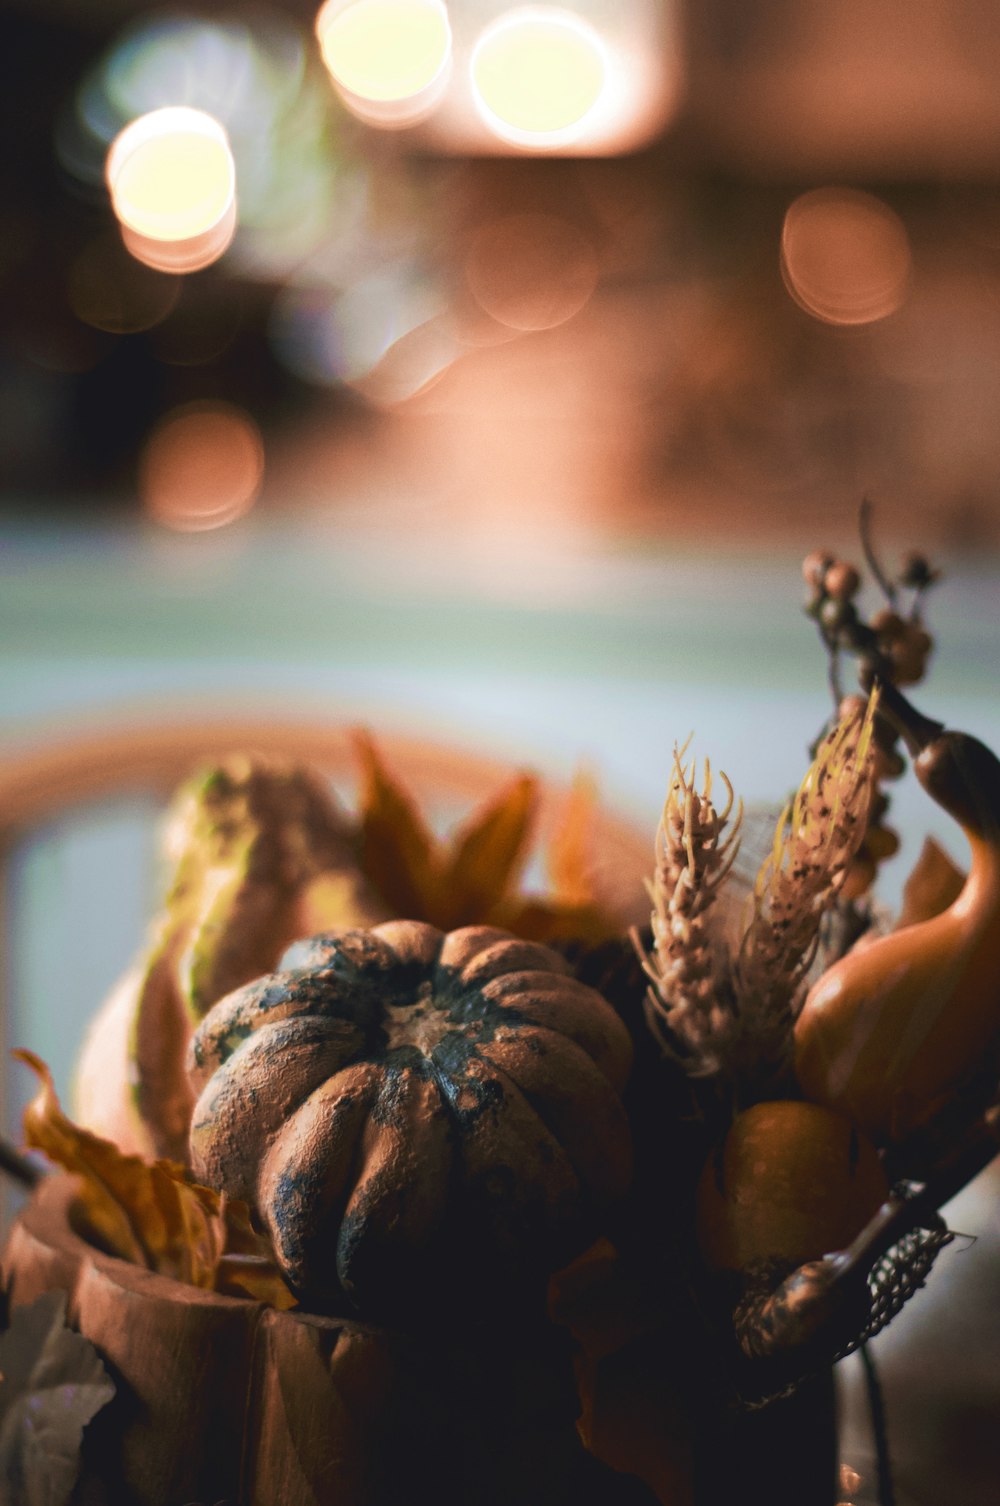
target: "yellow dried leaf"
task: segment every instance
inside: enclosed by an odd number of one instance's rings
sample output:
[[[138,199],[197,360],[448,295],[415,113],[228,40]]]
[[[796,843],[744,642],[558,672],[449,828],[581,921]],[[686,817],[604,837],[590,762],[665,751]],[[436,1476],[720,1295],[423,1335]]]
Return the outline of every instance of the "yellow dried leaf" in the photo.
[[[596,784],[592,776],[581,769],[574,778],[558,824],[548,846],[546,868],[552,895],[563,903],[579,906],[592,906],[595,900],[593,881],[593,829],[597,800]]]
[[[361,768],[363,781],[360,803],[361,864],[366,875],[396,915],[412,919],[429,919],[436,895],[436,842],[421,817],[413,799],[387,770],[369,733],[360,729],[354,735],[354,746]]]
[[[77,1127],[62,1112],[48,1067],[28,1050],[14,1050],[13,1057],[29,1066],[39,1078],[42,1086],[23,1112],[23,1133],[26,1147],[43,1151],[50,1160],[81,1178],[81,1195],[87,1218],[96,1236],[112,1252],[136,1263],[148,1265],[146,1236],[162,1243],[165,1231],[156,1228],[162,1220],[151,1192],[145,1165],[137,1156],[124,1157],[112,1143]]]
[[[30,1051],[18,1050],[12,1055],[30,1067],[40,1079],[40,1089],[24,1112],[24,1135],[27,1146],[43,1151],[49,1159],[79,1178],[81,1203],[87,1223],[102,1245],[114,1254],[169,1277],[211,1291],[225,1273],[223,1259],[231,1249],[239,1259],[252,1259],[257,1269],[257,1298],[285,1308],[295,1303],[273,1265],[270,1245],[252,1229],[245,1205],[229,1201],[215,1191],[188,1181],[185,1168],[166,1161],[148,1162],[136,1155],[124,1155],[114,1144],[74,1124],[62,1111],[48,1067]]]
[[[538,782],[532,775],[521,774],[476,812],[452,839],[440,878],[436,923],[447,929],[480,921],[508,894],[517,879],[531,836],[538,796]]]
[[[270,1305],[281,1312],[297,1306],[297,1300],[284,1281],[273,1260],[262,1256],[235,1254],[224,1254],[220,1260],[215,1285],[216,1290],[226,1295],[249,1298]]]

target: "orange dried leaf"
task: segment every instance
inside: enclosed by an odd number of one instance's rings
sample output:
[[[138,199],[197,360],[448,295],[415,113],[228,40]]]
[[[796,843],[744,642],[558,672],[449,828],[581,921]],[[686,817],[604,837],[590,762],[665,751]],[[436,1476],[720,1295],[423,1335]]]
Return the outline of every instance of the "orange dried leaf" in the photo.
[[[531,836],[538,796],[538,782],[532,775],[522,774],[474,813],[452,840],[448,857],[442,872],[437,923],[448,928],[480,921],[509,893],[517,879]]]
[[[592,776],[581,769],[575,776],[557,826],[550,841],[547,854],[547,872],[553,897],[568,904],[583,906],[592,905],[595,899],[593,881],[593,829],[597,798],[596,784]]]
[[[361,767],[363,781],[360,803],[361,863],[366,875],[396,914],[411,919],[429,919],[435,897],[436,842],[421,818],[414,800],[387,770],[369,733],[360,729],[353,735],[354,748]]]
[[[618,924],[597,905],[571,905],[529,897],[522,899],[512,899],[495,907],[486,918],[488,922],[527,940],[549,943],[569,941],[601,942],[618,933]]]

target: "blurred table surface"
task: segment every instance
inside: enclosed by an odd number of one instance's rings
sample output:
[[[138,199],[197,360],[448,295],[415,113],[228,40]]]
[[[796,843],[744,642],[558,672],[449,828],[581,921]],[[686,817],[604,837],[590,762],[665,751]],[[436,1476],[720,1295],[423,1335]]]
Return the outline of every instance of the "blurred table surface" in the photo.
[[[811,624],[804,618],[798,556],[770,545],[729,555],[672,548],[668,538],[571,536],[540,541],[422,531],[419,510],[376,523],[360,508],[335,529],[310,516],[252,521],[219,535],[173,536],[107,518],[62,523],[8,522],[0,532],[0,754],[149,715],[167,700],[202,715],[303,716],[414,736],[532,766],[562,780],[582,762],[596,773],[607,804],[653,833],[674,746],[693,733],[692,751],[725,770],[746,802],[779,803],[805,770],[807,746],[829,711],[825,661]],[[63,1093],[85,1022],[140,944],[156,894],[155,803],[134,799],[94,806],[42,826],[7,853],[6,1043],[30,1047],[51,1062]],[[990,1172],[962,1194],[949,1211],[951,1225],[973,1237],[944,1251],[927,1287],[875,1345],[885,1383],[900,1506],[995,1503],[999,1475],[1000,1222],[997,1177]],[[918,701],[929,713],[1000,745],[998,579],[989,561],[943,561],[948,576],[928,607],[939,648]],[[883,895],[892,904],[925,833],[933,832],[964,862],[962,838],[909,780],[893,792],[893,819],[905,839]],[[845,1456],[866,1477],[853,1499],[875,1502],[871,1449],[855,1360],[842,1365]],[[820,543],[857,559],[852,515],[847,511]],[[22,1071],[7,1075],[4,1115],[12,1130],[27,1089]]]

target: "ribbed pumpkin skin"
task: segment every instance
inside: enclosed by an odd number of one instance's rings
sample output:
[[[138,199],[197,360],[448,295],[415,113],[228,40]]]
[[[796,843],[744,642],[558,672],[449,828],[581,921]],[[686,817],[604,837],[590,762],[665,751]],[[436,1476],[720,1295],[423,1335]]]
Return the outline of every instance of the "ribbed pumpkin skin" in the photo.
[[[210,1010],[192,1043],[191,1071],[198,1099],[192,1120],[191,1149],[195,1172],[205,1182],[249,1202],[268,1227],[287,1279],[313,1303],[336,1304],[346,1293],[362,1313],[420,1321],[429,1307],[490,1286],[490,1300],[540,1277],[591,1233],[599,1212],[626,1189],[632,1168],[629,1130],[618,1095],[629,1070],[631,1051],[627,1030],[600,994],[575,980],[557,953],[490,927],[469,927],[447,934],[419,922],[397,921],[298,944],[286,960],[297,965],[238,989]]]

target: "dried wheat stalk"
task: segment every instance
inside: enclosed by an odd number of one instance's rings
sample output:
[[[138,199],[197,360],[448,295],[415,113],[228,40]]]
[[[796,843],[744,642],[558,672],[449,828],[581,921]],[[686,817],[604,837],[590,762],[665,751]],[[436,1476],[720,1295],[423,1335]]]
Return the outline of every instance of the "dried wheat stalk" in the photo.
[[[733,789],[724,774],[727,804],[718,812],[711,799],[711,772],[706,761],[702,790],[696,788],[695,766],[684,767],[685,749],[675,750],[671,781],[657,835],[655,873],[651,884],[653,948],[649,954],[635,941],[651,986],[646,997],[646,1021],[662,1049],[697,1077],[717,1075],[750,1092],[765,1089],[787,1070],[794,1021],[803,999],[808,971],[815,955],[822,918],[834,901],[865,832],[873,785],[873,725],[876,703],[873,695],[864,715],[844,719],[824,738],[797,793],[778,820],[772,852],[759,871],[753,897],[753,913],[734,956],[724,943],[712,909],[737,855],[743,808],[740,802],[730,831],[725,830],[734,805]]]
[[[820,743],[813,762],[797,792],[777,823],[773,850],[760,869],[755,886],[754,915],[743,938],[734,970],[734,984],[739,1007],[761,1035],[787,1036],[804,998],[806,978],[818,947],[821,919],[836,897],[865,833],[873,786],[874,747],[872,737],[877,697],[871,696],[864,716],[854,715],[839,721]]]
[[[733,788],[724,774],[720,774],[728,797],[721,813],[712,803],[712,772],[706,759],[702,790],[697,791],[695,763],[687,771],[682,762],[686,748],[675,749],[672,776],[656,838],[656,866],[653,881],[647,884],[652,904],[653,953],[638,950],[651,985],[646,1002],[647,1020],[661,1047],[671,1055],[680,1056],[691,1075],[708,1075],[721,1069],[719,1046],[727,1031],[724,979],[720,977],[720,953],[712,934],[711,909],[737,855],[742,806],[740,801],[731,829],[725,832],[734,803]]]

